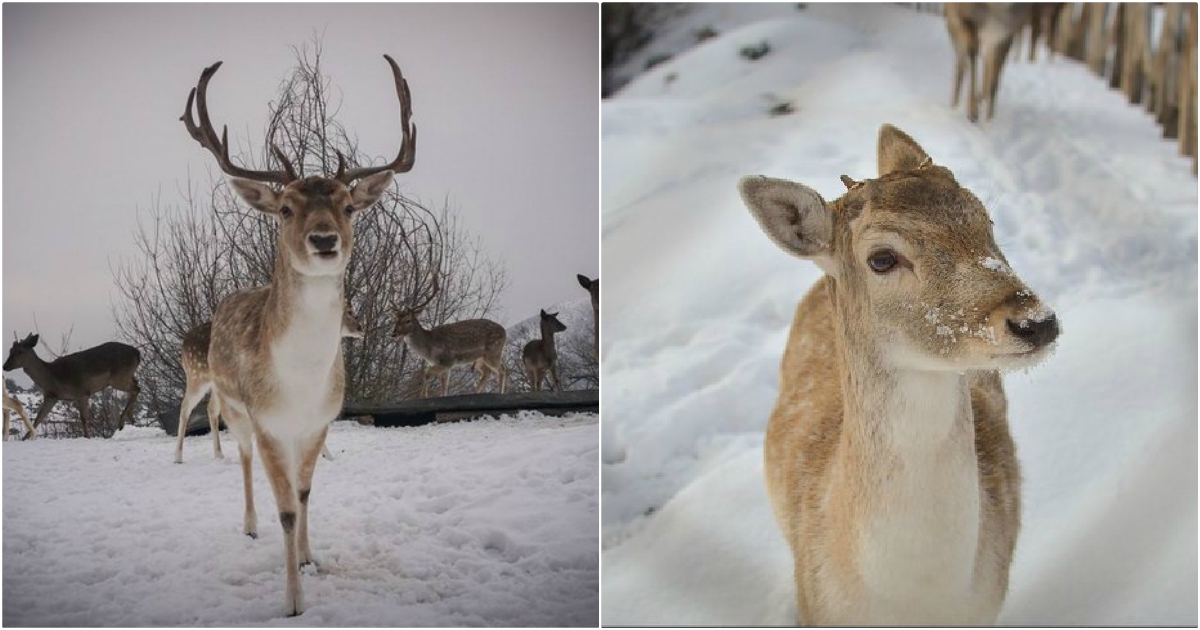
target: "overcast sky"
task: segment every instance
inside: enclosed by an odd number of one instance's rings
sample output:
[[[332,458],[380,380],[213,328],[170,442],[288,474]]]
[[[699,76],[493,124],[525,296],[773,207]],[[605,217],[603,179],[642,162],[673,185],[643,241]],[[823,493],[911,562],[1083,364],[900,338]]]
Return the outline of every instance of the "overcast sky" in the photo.
[[[116,295],[109,264],[136,255],[133,238],[137,215],[161,189],[163,204],[177,202],[177,190],[188,175],[203,181],[216,169],[213,157],[189,137],[178,118],[202,68],[220,59],[225,62],[208,90],[213,122],[239,132],[232,151],[262,149],[245,145],[244,129],[257,133],[264,127],[267,104],[293,65],[292,47],[323,31],[323,67],[343,96],[340,119],[366,154],[391,159],[399,146],[400,128],[394,85],[383,53],[395,57],[409,82],[420,139],[415,169],[396,178],[400,191],[436,205],[448,196],[466,229],[481,239],[488,254],[505,262],[510,280],[501,320],[513,324],[558,301],[586,297],[574,274],[598,275],[598,6],[594,4],[206,4],[5,4],[3,8],[3,324],[5,338],[33,331],[35,313],[42,336],[53,344],[73,325],[72,345],[76,350],[116,338],[109,304]]]

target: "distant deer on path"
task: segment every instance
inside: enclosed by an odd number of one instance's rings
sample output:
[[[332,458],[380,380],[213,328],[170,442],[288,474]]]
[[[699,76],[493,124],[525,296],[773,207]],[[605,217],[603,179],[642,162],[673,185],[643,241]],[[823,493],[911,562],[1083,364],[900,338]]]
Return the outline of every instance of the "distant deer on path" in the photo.
[[[540,310],[539,323],[541,338],[530,341],[524,346],[522,356],[526,372],[532,391],[540,391],[542,382],[547,374],[551,375],[554,389],[561,391],[561,384],[557,368],[557,354],[554,335],[560,332],[565,331],[567,327],[557,318],[558,313],[550,313]]]
[[[30,334],[24,340],[14,341],[7,359],[3,365],[3,370],[24,369],[43,394],[43,401],[33,422],[35,429],[60,400],[74,400],[79,411],[82,431],[85,438],[90,437],[88,422],[90,418],[89,401],[91,395],[109,387],[128,393],[129,397],[120,417],[122,427],[128,420],[141,389],[134,375],[141,361],[140,352],[134,347],[118,342],[109,342],[78,352],[62,356],[48,363],[42,360],[34,350],[39,338],[38,334]]]
[[[581,286],[589,292],[593,309],[594,319],[594,354],[598,364],[600,359],[598,343],[599,335],[599,294],[600,282],[599,277],[593,280],[582,274],[577,274],[577,279]]]
[[[497,374],[499,393],[505,393],[507,380],[502,357],[508,334],[502,325],[487,319],[474,319],[461,321],[426,329],[420,324],[419,315],[436,296],[439,290],[436,275],[432,281],[432,288],[420,303],[397,309],[393,336],[402,339],[407,346],[425,362],[425,368],[422,377],[421,397],[426,397],[433,378],[440,378],[442,385],[441,396],[448,396],[449,372],[456,365],[470,364],[481,373],[475,389],[478,394],[492,373]]]
[[[36,438],[36,432],[27,415],[22,403],[8,392],[6,386],[3,391],[3,408],[4,412],[3,431],[4,435],[2,440],[7,441],[9,437],[10,427],[10,412],[15,413],[27,429],[28,435],[31,440]]]
[[[1007,404],[999,371],[1029,367],[1047,358],[1060,331],[1057,318],[1015,274],[997,245],[986,208],[948,169],[934,164],[915,140],[889,124],[882,126],[878,140],[878,178],[860,182],[841,176],[849,191],[831,203],[800,183],[760,176],[741,179],[741,198],[768,237],[788,254],[815,262],[826,274],[806,294],[797,307],[781,363],[779,392],[764,441],[764,474],[773,512],[793,555],[797,608],[803,626],[980,626],[994,623],[1004,599],[1020,520],[1020,475],[1007,420]]]
[[[945,18],[956,56],[951,107],[958,107],[964,72],[969,72],[967,115],[973,123],[979,120],[978,103],[982,99],[987,101],[987,119],[992,120],[1001,72],[1014,38],[1032,18],[1031,4],[979,3],[946,3],[945,8]],[[982,93],[976,86],[976,64],[979,54],[983,52],[984,62]]]

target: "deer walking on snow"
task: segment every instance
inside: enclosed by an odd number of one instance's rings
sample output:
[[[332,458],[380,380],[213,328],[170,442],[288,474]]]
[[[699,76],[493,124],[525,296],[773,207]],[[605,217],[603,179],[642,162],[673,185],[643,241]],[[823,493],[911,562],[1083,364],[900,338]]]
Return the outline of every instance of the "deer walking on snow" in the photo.
[[[299,567],[314,563],[308,539],[308,507],[314,470],[329,427],[342,408],[345,384],[342,350],[345,275],[353,250],[355,218],[381,198],[396,174],[410,171],[415,161],[416,129],[411,122],[411,94],[396,62],[384,55],[391,68],[399,102],[402,143],[397,157],[386,165],[347,169],[342,154],[334,177],[315,176],[301,177],[277,146],[271,150],[283,170],[253,171],[238,166],[229,159],[227,133],[217,134],[208,115],[206,87],[222,63],[206,68],[189,96],[182,119],[190,136],[213,155],[235,191],[247,205],[275,219],[279,227],[273,276],[270,285],[235,293],[223,299],[214,313],[207,359],[220,412],[241,446],[256,440],[275,498],[283,533],[286,578],[285,613],[298,616],[304,609]],[[256,522],[247,517],[244,532],[256,536]],[[192,116],[195,101],[199,122]],[[243,474],[248,477],[250,467],[243,465]]]
[[[421,398],[426,397],[433,378],[440,378],[442,385],[441,396],[448,395],[450,370],[457,365],[470,364],[481,373],[475,389],[478,394],[492,373],[497,374],[499,393],[504,394],[507,380],[502,358],[508,333],[501,324],[485,319],[471,319],[426,329],[420,324],[419,315],[437,295],[439,289],[435,273],[432,282],[432,288],[420,303],[397,309],[393,336],[402,339],[426,364],[422,377]]]
[[[120,416],[122,426],[128,421],[140,390],[135,374],[141,359],[140,352],[134,347],[117,342],[109,342],[58,358],[48,363],[42,360],[34,349],[40,336],[32,333],[23,340],[14,340],[8,357],[3,366],[3,370],[24,369],[43,394],[43,401],[33,422],[35,429],[60,400],[74,400],[78,409],[84,438],[90,437],[88,423],[90,419],[89,400],[91,395],[108,387],[129,393],[129,398]]]
[[[958,106],[964,73],[969,71],[967,117],[973,122],[978,121],[978,107],[980,99],[987,100],[987,119],[992,120],[1002,70],[1014,38],[1033,17],[1031,4],[1007,3],[947,3],[944,9],[947,26],[956,54],[956,61],[951,108]],[[984,64],[981,93],[976,87],[977,61],[979,54],[983,54]]]
[[[554,389],[561,391],[561,385],[557,368],[557,354],[554,335],[566,330],[566,326],[559,321],[557,317],[558,313],[550,313],[540,310],[539,321],[541,338],[530,341],[524,346],[522,356],[525,369],[532,391],[540,391],[542,382],[548,374],[551,376]]]
[[[1005,596],[1020,514],[1019,469],[1006,419],[1007,405],[999,370],[1030,367],[1048,356],[1060,329],[1057,319],[1011,269],[995,241],[986,208],[947,168],[936,166],[918,144],[897,128],[884,124],[878,138],[878,178],[859,182],[841,176],[849,191],[830,203],[804,185],[781,179],[746,177],[738,184],[743,200],[767,236],[785,252],[816,263],[826,274],[799,302],[782,360],[779,394],[764,441],[765,479],[773,511],[793,554],[798,616],[805,625],[981,625],[994,623]]]
[[[35,429],[31,423],[21,402],[10,394],[5,386],[3,393],[3,411],[4,415],[3,428],[4,435],[2,440],[7,441],[9,437],[10,427],[10,412],[16,414],[24,425],[28,433],[29,439],[36,439],[36,434]]]

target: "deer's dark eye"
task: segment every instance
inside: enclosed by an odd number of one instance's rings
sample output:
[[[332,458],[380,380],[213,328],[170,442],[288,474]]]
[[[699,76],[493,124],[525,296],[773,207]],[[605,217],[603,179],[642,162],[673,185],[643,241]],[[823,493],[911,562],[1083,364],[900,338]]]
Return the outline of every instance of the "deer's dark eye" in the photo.
[[[292,209],[286,206],[281,206],[279,210],[280,216],[284,218],[288,218],[292,216],[293,212]]]
[[[895,268],[899,261],[898,255],[891,250],[881,250],[871,254],[868,258],[867,263],[874,272],[882,274],[890,271]]]
[[[347,205],[344,210],[346,215],[350,216],[354,213],[355,209],[352,205]]]

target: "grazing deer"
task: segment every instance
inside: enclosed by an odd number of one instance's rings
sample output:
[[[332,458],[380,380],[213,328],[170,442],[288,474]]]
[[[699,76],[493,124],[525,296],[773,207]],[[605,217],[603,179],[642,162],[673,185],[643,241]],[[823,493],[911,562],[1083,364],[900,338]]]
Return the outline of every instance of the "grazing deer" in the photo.
[[[179,420],[177,426],[177,443],[175,463],[183,464],[183,445],[192,411],[202,398],[212,390],[212,377],[208,362],[208,354],[211,335],[211,322],[205,322],[186,333],[182,341],[181,362],[186,378],[185,393],[181,403]],[[207,409],[207,415],[211,433],[213,437],[214,458],[223,459],[220,442],[219,425],[220,406],[218,397],[210,394]],[[343,337],[362,338],[363,333],[348,309],[343,313],[342,332]],[[248,453],[242,462],[249,479],[250,457]],[[321,453],[327,459],[334,459],[324,444]],[[252,504],[252,495],[247,488],[248,503]]]
[[[934,165],[916,141],[891,125],[881,127],[878,143],[878,179],[856,182],[842,175],[849,192],[829,203],[807,186],[780,179],[747,176],[739,184],[742,199],[767,236],[786,253],[815,262],[825,273],[798,305],[781,365],[779,396],[768,426],[764,448],[765,479],[775,516],[793,551],[798,614],[805,625],[980,625],[994,623],[1004,598],[1019,521],[1019,470],[1006,418],[1007,406],[999,370],[1029,367],[1047,357],[1060,329],[1055,316],[1012,271],[995,241],[986,208],[946,168]]]
[[[577,274],[577,280],[582,287],[589,292],[593,308],[594,320],[594,350],[597,363],[599,362],[599,348],[598,344],[599,332],[599,290],[600,284],[599,277],[593,280],[581,274]]]
[[[523,348],[523,361],[532,391],[540,391],[542,382],[548,371],[552,377],[554,390],[562,390],[557,367],[557,354],[555,344],[554,335],[567,329],[557,318],[558,313],[551,313],[541,310],[539,322],[541,338],[529,341]]]
[[[3,410],[4,415],[3,428],[4,435],[2,440],[7,441],[9,437],[10,427],[10,411],[16,413],[26,428],[30,439],[36,439],[36,432],[27,415],[23,405],[19,400],[9,394],[6,386],[3,391]]]
[[[1029,4],[983,3],[946,3],[945,8],[945,18],[956,56],[956,61],[951,108],[958,106],[964,71],[969,70],[968,117],[972,122],[978,122],[978,103],[981,98],[987,100],[987,119],[992,120],[1000,75],[1014,37],[1031,20],[1032,12]],[[976,86],[976,61],[981,49],[984,54],[984,66],[982,96]]]
[[[450,369],[457,365],[470,364],[482,373],[474,391],[479,394],[490,375],[496,373],[499,383],[499,393],[506,393],[506,375],[502,358],[508,334],[502,325],[488,319],[471,319],[426,329],[420,324],[419,315],[438,293],[436,274],[432,282],[432,289],[419,304],[397,309],[393,337],[401,338],[426,364],[422,377],[421,397],[427,397],[430,384],[434,378],[441,378],[443,396],[448,395]]]
[[[111,342],[60,357],[49,363],[44,362],[34,350],[39,338],[38,334],[30,334],[23,340],[15,340],[2,370],[24,369],[43,394],[43,401],[33,422],[35,429],[59,401],[65,399],[74,400],[79,411],[82,431],[85,438],[90,437],[88,426],[89,416],[89,399],[91,395],[110,386],[130,395],[120,417],[122,428],[128,420],[140,390],[135,374],[141,359],[140,352],[134,347],[117,342]]]
[[[230,161],[226,131],[218,137],[209,118],[205,89],[221,63],[207,67],[189,95],[182,119],[190,136],[213,155],[235,191],[249,206],[275,219],[280,224],[273,275],[270,285],[235,293],[222,300],[213,315],[208,363],[220,411],[241,446],[253,437],[261,450],[263,466],[273,490],[283,532],[286,578],[285,613],[298,616],[304,609],[299,567],[313,562],[308,537],[308,505],[314,468],[329,426],[342,408],[345,378],[341,339],[344,308],[344,277],[353,249],[353,222],[360,212],[370,208],[391,184],[395,174],[409,171],[415,163],[416,129],[411,122],[411,94],[396,62],[387,55],[400,105],[402,144],[396,159],[386,165],[348,169],[341,153],[336,175],[300,177],[277,146],[271,149],[283,170],[252,172]],[[256,536],[256,522],[247,515],[244,533]],[[242,466],[246,485],[250,484],[248,466]],[[200,123],[192,117],[194,100]]]

